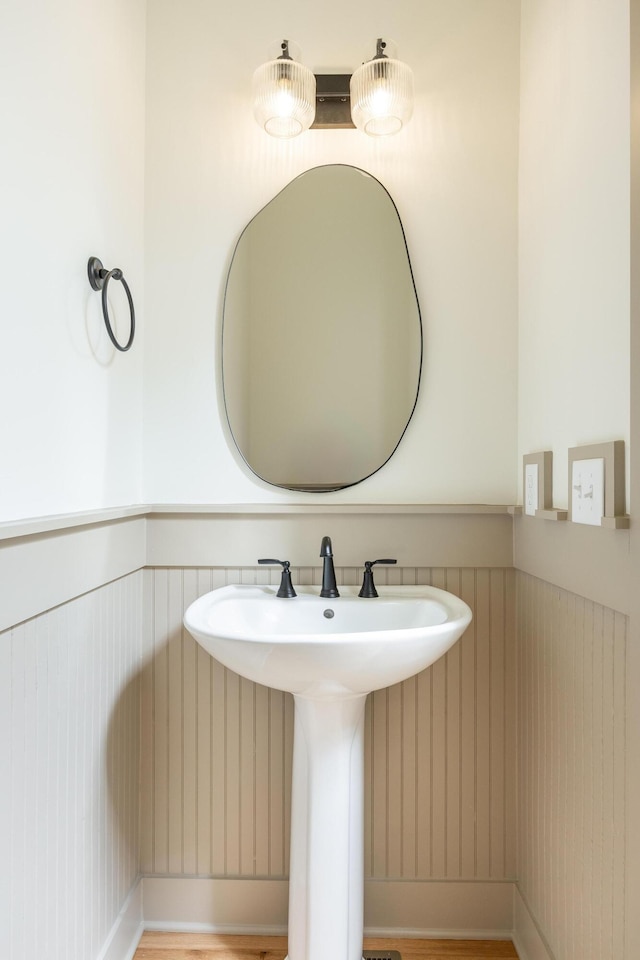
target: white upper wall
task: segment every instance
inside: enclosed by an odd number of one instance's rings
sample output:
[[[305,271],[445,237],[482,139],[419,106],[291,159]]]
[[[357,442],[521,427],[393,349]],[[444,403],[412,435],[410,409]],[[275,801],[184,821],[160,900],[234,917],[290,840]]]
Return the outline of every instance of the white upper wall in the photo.
[[[296,0],[268,4],[242,0],[232,5],[192,0],[153,0],[148,9],[146,236],[145,500],[153,502],[249,502],[318,499],[318,495],[289,494],[253,479],[231,450],[218,389],[219,327],[226,270],[239,233],[260,208],[303,170],[325,163],[349,163],[369,171],[387,187],[404,223],[426,334],[423,381],[415,416],[397,452],[380,472],[356,487],[323,498],[335,502],[513,502],[516,490],[517,294],[517,168],[519,54],[519,4],[510,0],[353,0],[349,5],[333,0],[313,8]],[[377,36],[392,38],[416,75],[416,106],[412,123],[398,135],[378,142],[355,131],[312,131],[291,142],[279,142],[265,135],[253,120],[250,101],[251,77],[274,41],[284,37],[299,42],[305,63],[317,72],[350,72],[363,60],[372,57]]]
[[[0,7],[0,121],[3,139],[0,154],[0,248],[3,280],[0,289],[0,521],[139,502],[141,494],[141,445],[143,348],[140,334],[129,354],[115,355],[102,324],[99,295],[90,290],[85,266],[90,255],[99,256],[107,267],[122,266],[134,296],[141,331],[143,279],[145,0],[105,0],[100,5],[73,0],[4,0]],[[122,293],[114,291],[114,304],[125,340],[128,332]]]
[[[309,499],[263,486],[245,473],[228,444],[217,385],[217,353],[222,292],[230,253],[241,229],[255,212],[300,171],[321,163],[352,162],[379,177],[395,198],[406,230],[426,330],[424,378],[416,415],[397,453],[379,474],[330,501],[512,501],[522,453],[551,448],[555,454],[555,505],[566,504],[568,446],[629,436],[628,301],[628,133],[628,2],[523,0],[520,44],[518,3],[507,0],[353,2],[346,12],[333,0],[316,14],[292,0],[273,8],[245,1],[226,11],[219,4],[154,0],[148,12],[146,257],[150,322],[146,347],[145,486],[141,488],[145,21],[145,0],[107,0],[97,9],[75,0],[10,0],[0,8],[2,255],[0,382],[0,521],[150,500],[209,502]],[[290,143],[277,143],[257,129],[250,112],[250,76],[272,41],[286,35],[300,41],[305,61],[317,71],[348,71],[371,54],[376,35],[392,36],[416,75],[417,102],[413,122],[401,135],[379,143],[352,131],[312,132]],[[130,354],[115,354],[102,327],[99,300],[86,281],[86,259],[93,253],[124,269],[135,296],[139,333]],[[520,114],[520,210],[519,449],[516,457],[516,389],[518,82],[520,54],[523,63]],[[114,307],[127,333],[123,298],[114,290]]]
[[[629,148],[629,0],[568,0],[522,0],[520,179],[519,453],[554,450],[554,506],[566,507],[568,498],[567,449],[573,446],[617,439],[629,440]]]

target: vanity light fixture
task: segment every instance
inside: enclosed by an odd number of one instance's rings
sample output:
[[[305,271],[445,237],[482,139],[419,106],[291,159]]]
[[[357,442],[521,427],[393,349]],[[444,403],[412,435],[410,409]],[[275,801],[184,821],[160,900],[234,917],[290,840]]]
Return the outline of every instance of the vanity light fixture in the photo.
[[[387,44],[379,37],[376,47],[376,53],[373,59],[361,65],[352,76],[350,84],[352,118],[356,127],[371,136],[382,136],[396,133],[410,120],[413,109],[413,72],[404,62],[389,57],[384,52]]]
[[[255,71],[253,79],[254,117],[267,133],[277,138],[292,138],[308,129],[342,129],[356,127],[371,136],[382,136],[397,133],[411,118],[413,107],[413,73],[406,64],[385,54],[387,43],[379,37],[374,58],[361,65],[353,74],[313,74],[311,70],[292,58],[289,52],[289,41],[282,40],[280,57],[264,64]]]
[[[308,129],[313,121],[315,113],[316,80],[310,69],[292,58],[289,52],[289,40],[283,40],[281,44],[282,53],[279,57],[264,64],[255,71],[253,78],[254,117],[269,135],[284,139],[293,138]]]

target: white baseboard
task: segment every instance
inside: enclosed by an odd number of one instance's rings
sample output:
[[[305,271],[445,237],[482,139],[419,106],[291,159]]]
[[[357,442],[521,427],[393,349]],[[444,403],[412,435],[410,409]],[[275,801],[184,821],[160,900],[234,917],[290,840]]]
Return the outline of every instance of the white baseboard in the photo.
[[[371,881],[365,881],[365,934],[369,936],[418,938],[425,937],[468,939],[511,939],[513,928],[513,886],[512,882],[430,881]],[[277,935],[287,934],[288,882],[284,880],[262,880],[146,877],[142,879],[145,929],[173,931]]]
[[[554,960],[553,955],[546,944],[525,901],[516,885],[514,883],[514,905],[513,910],[514,920],[513,941],[521,960]]]
[[[132,960],[144,929],[143,914],[142,881],[138,879],[128,895],[97,959],[98,960]]]

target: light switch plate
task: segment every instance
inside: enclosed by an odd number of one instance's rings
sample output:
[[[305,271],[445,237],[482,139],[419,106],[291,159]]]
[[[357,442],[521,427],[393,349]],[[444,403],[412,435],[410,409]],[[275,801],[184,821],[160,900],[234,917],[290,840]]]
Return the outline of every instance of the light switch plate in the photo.
[[[538,464],[525,464],[524,513],[529,516],[535,516],[539,501],[539,471]]]
[[[604,515],[604,480],[605,474],[603,457],[591,459],[574,460],[572,464],[571,491],[572,495],[571,502],[572,520],[577,523],[600,526]]]

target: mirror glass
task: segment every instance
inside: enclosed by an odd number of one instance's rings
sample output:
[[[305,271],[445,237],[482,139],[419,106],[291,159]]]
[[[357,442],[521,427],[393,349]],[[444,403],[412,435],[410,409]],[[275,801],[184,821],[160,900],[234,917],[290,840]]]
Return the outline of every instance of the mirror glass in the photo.
[[[224,398],[230,428],[237,447],[251,470],[266,482],[293,490],[330,491],[353,485],[377,471],[394,452],[410,420],[417,399],[422,359],[422,330],[418,302],[402,225],[391,197],[379,181],[359,169],[344,165],[329,165],[308,170],[285,187],[246,227],[236,246],[227,280],[222,327],[222,367]]]

